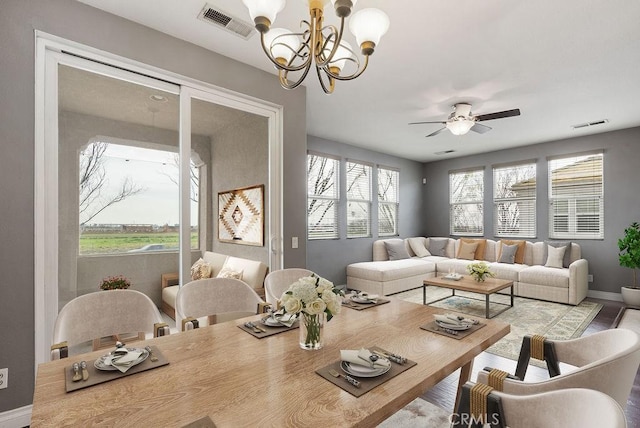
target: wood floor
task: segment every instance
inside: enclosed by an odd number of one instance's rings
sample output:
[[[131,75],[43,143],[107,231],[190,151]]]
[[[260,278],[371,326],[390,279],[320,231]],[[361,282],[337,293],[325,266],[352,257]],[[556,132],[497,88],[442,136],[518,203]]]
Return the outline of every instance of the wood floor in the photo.
[[[446,410],[453,411],[455,396],[459,374],[459,369],[420,397]],[[588,298],[585,300],[602,303],[604,306],[582,335],[588,335],[611,327],[622,305],[620,302]],[[516,361],[515,361],[484,352],[475,359],[471,380],[475,380],[478,371],[487,366],[497,368],[511,373],[515,373]],[[636,374],[635,381],[627,403],[626,414],[629,427],[640,427],[640,370]],[[531,365],[526,372],[526,381],[548,379],[548,374],[546,370]]]

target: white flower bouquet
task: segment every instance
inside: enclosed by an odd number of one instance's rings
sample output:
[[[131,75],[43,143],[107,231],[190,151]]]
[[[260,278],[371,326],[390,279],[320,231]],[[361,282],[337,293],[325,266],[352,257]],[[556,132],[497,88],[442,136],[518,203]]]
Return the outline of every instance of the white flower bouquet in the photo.
[[[493,277],[496,275],[490,271],[489,266],[484,262],[473,263],[468,265],[467,270],[472,277],[478,282],[484,282],[486,277]]]

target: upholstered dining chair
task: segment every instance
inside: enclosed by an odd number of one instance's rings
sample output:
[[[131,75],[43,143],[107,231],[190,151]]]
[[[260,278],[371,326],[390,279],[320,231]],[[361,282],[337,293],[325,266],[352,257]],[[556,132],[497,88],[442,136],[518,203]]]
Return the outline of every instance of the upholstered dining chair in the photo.
[[[278,307],[278,302],[283,294],[292,283],[296,282],[300,278],[309,276],[313,274],[313,272],[309,270],[300,268],[287,268],[270,272],[265,278],[264,284],[266,301],[272,305],[274,309]]]
[[[617,401],[602,392],[588,389],[572,388],[527,395],[514,395],[488,389],[485,385],[468,382],[463,386],[460,404],[454,415],[458,419],[450,427],[482,428],[481,415],[490,428],[547,428],[551,427],[610,428],[623,428],[627,427],[624,411]]]
[[[531,347],[523,346],[516,374],[519,376],[512,376],[500,371],[486,368],[478,373],[477,382],[491,386],[508,394],[525,395],[569,388],[585,388],[599,391],[613,397],[624,409],[640,364],[640,337],[633,331],[625,329],[608,329],[590,335],[568,340],[540,340],[538,344],[532,343],[532,337],[525,337],[523,344],[530,343]],[[529,359],[527,353],[539,355],[542,351],[549,367],[551,378],[533,382],[523,381]],[[560,373],[559,362],[574,366],[564,373]],[[539,351],[531,352],[536,347]]]
[[[196,328],[203,322],[208,323],[215,323],[222,322],[257,314],[262,311],[264,303],[260,296],[247,284],[241,280],[230,278],[208,278],[189,282],[180,288],[176,297],[176,325],[184,331]],[[200,318],[209,318],[205,320],[197,320]]]
[[[51,359],[59,359],[68,356],[70,347],[101,338],[119,335],[125,333],[137,333],[139,337],[169,335],[169,329],[152,300],[144,294],[135,290],[123,289],[94,292],[76,297],[65,305],[59,313],[56,319],[53,335],[53,344],[51,348]]]

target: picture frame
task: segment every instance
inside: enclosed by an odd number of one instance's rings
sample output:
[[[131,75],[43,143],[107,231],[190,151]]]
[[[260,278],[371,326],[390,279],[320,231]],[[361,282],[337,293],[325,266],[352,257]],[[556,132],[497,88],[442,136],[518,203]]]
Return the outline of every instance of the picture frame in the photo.
[[[218,192],[218,241],[223,242],[254,246],[264,246],[264,184],[253,186],[225,191]]]

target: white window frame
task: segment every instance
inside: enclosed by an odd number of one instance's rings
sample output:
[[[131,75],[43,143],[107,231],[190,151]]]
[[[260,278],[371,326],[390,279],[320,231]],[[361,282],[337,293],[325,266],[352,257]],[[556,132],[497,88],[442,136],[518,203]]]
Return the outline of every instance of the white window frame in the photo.
[[[399,236],[399,217],[400,195],[400,170],[397,168],[389,167],[381,165],[377,165],[377,191],[378,213],[378,236],[380,237]],[[395,190],[392,195],[388,195],[386,190],[381,188],[381,171],[387,171],[391,174]],[[393,212],[393,231],[390,232],[381,230],[382,222],[381,223],[382,213],[385,208]]]
[[[535,161],[524,161],[516,164],[498,165],[493,165],[493,201],[494,237],[536,238],[536,180],[537,166]],[[506,230],[502,220],[505,216],[510,218],[509,220],[512,224],[512,229]],[[512,188],[519,184],[522,188],[519,194]],[[510,189],[502,189],[505,184]],[[508,175],[507,182],[505,182],[505,175]]]
[[[338,157],[323,153],[308,151],[307,155],[307,236],[308,240],[318,240],[339,239],[339,220],[340,190],[340,158]],[[311,191],[312,187],[310,182],[309,169],[309,163],[312,156],[325,159],[335,164],[332,174],[333,178],[333,186],[334,191],[330,194],[320,194]],[[333,221],[332,229],[324,233],[314,234],[310,216],[311,200],[316,200],[333,203]]]
[[[604,150],[572,154],[548,158],[549,230],[549,237],[559,239],[604,239]],[[581,190],[574,185],[564,187],[571,193],[560,194],[561,187],[554,180],[554,172],[563,169],[567,170],[581,162],[586,162],[593,157],[597,157],[601,160],[586,168],[591,168],[591,175],[586,178]],[[596,218],[597,224],[597,230],[584,232],[580,230],[580,216]],[[580,201],[596,202],[596,209],[580,213]],[[556,218],[566,217],[566,230],[559,230],[556,226]],[[562,202],[566,203],[566,211],[559,214],[558,210]]]
[[[371,237],[372,182],[373,165],[369,163],[355,160],[347,159],[345,164],[346,166],[346,187],[345,191],[346,197],[346,218],[347,224],[346,226],[347,238],[360,238]],[[353,204],[365,210],[366,214],[364,231],[359,233],[355,233],[351,230],[350,223],[362,219],[358,216],[353,216],[351,206]],[[365,174],[352,177],[351,172],[356,168]]]
[[[449,193],[450,207],[449,211],[450,215],[450,234],[454,236],[484,236],[484,230],[484,167],[480,167],[461,170],[449,171]],[[455,200],[453,180],[457,177],[462,177],[459,179],[464,180],[463,176],[467,176],[478,181],[480,185],[480,191],[470,197],[459,197]],[[467,230],[456,229],[455,224],[455,213],[459,207],[474,207],[478,208],[476,212],[470,212],[469,214],[478,216],[477,220],[478,228],[473,230],[470,226]],[[465,184],[463,187],[467,187]]]

